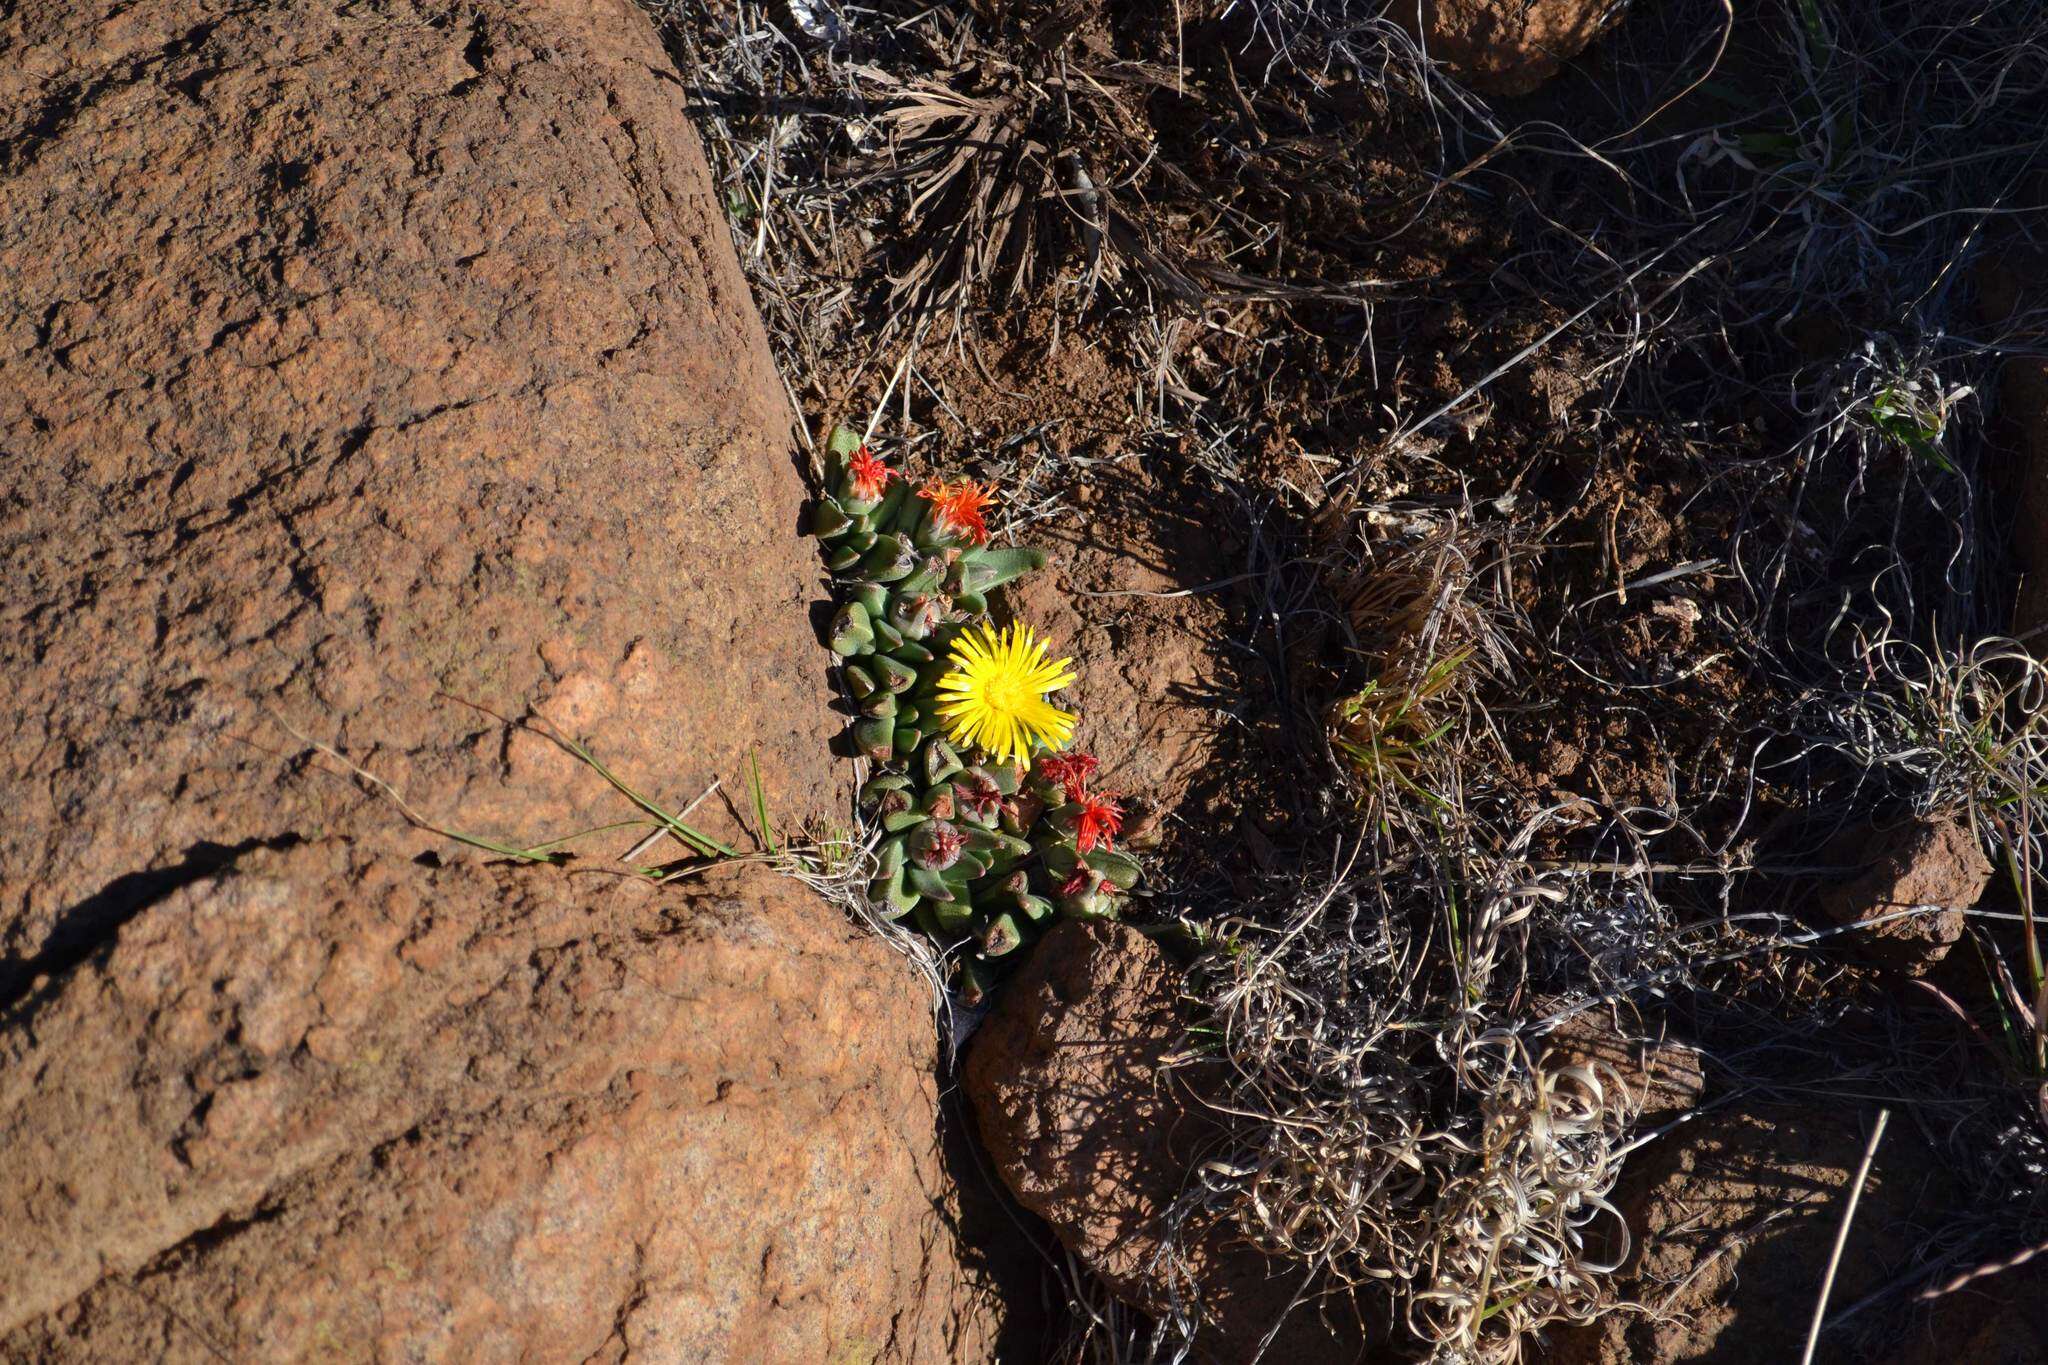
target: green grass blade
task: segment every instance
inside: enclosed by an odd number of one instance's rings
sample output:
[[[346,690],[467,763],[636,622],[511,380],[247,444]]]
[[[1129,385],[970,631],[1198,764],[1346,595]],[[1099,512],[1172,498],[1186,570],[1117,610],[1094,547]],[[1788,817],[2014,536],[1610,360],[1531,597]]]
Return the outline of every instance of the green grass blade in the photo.
[[[758,764],[758,749],[749,749],[749,779],[757,831],[767,852],[773,854],[778,851],[776,839],[770,821]]]

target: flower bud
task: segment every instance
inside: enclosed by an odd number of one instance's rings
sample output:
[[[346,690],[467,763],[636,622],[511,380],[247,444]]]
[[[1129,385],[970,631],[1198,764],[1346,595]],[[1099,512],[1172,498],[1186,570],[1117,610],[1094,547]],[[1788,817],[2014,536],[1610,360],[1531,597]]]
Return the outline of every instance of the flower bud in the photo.
[[[952,867],[959,861],[965,845],[965,837],[955,825],[944,819],[931,819],[918,826],[906,839],[906,851],[913,866],[935,873],[942,872]]]

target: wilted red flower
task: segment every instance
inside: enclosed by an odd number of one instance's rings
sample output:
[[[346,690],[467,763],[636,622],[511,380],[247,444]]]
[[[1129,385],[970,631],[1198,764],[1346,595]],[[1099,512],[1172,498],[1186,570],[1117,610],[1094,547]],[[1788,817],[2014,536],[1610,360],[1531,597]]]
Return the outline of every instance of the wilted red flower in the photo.
[[[888,467],[870,451],[867,445],[863,444],[849,458],[847,467],[855,497],[863,501],[872,501],[881,497],[891,479],[899,476],[898,472]]]
[[[1112,838],[1121,831],[1122,815],[1120,807],[1112,797],[1084,795],[1079,798],[1081,808],[1076,821],[1076,841],[1078,849],[1085,853],[1099,846],[1105,850],[1113,848]]]
[[[1067,755],[1042,757],[1038,760],[1037,770],[1041,780],[1061,786],[1070,802],[1083,800],[1087,782],[1099,768],[1098,760],[1089,754],[1076,752]]]
[[[978,767],[966,769],[952,779],[953,797],[961,812],[985,825],[995,822],[1004,796],[990,774]]]
[[[1060,895],[1069,897],[1078,895],[1088,890],[1091,884],[1091,870],[1085,865],[1078,865],[1073,874],[1060,886]]]
[[[994,482],[984,487],[969,480],[954,484],[933,478],[918,491],[933,504],[932,516],[942,529],[967,536],[974,544],[985,544],[990,537],[982,512],[993,500],[996,490]]]
[[[929,871],[942,872],[952,867],[960,858],[965,842],[965,836],[945,819],[935,817],[915,827],[908,841],[910,856],[921,867]]]

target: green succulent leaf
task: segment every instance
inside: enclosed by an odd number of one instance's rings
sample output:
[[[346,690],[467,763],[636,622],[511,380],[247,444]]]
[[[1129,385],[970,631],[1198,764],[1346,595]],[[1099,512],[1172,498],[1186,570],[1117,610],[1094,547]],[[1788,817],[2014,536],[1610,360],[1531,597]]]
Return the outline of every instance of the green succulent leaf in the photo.
[[[1015,919],[1009,913],[993,915],[981,925],[977,935],[984,955],[991,958],[1003,956],[1015,951],[1023,943],[1023,935]]]
[[[971,907],[963,898],[948,902],[930,901],[934,918],[946,935],[962,934],[971,930],[974,916]]]
[[[883,584],[869,582],[862,582],[852,585],[850,599],[860,603],[872,619],[885,619],[888,609],[890,592]]]
[[[907,886],[932,902],[947,903],[955,900],[955,892],[942,875],[911,863],[906,865],[904,873]]]
[[[1007,760],[990,760],[983,765],[994,781],[999,791],[1006,796],[1013,795],[1018,791],[1025,769],[1022,760],[1011,759]]]
[[[970,551],[971,559],[963,555],[962,585],[968,591],[983,595],[1014,580],[1024,574],[1043,568],[1047,562],[1046,551],[1034,548],[1005,548]]]
[[[924,758],[926,782],[933,783],[945,781],[962,771],[965,766],[957,752],[945,738],[935,738],[925,751]]]
[[[864,809],[873,809],[887,794],[902,791],[910,786],[908,775],[884,772],[871,778],[859,789],[858,800]]]
[[[1120,889],[1127,890],[1136,885],[1141,876],[1140,865],[1132,858],[1124,853],[1103,849],[1094,849],[1083,855],[1088,865],[1108,879]]]
[[[880,686],[894,693],[902,693],[910,689],[917,681],[918,675],[915,669],[888,655],[874,655],[870,664],[875,682]]]
[[[919,807],[934,818],[950,821],[955,818],[956,802],[954,789],[949,783],[939,783],[927,789],[918,802]]]
[[[962,1001],[971,1008],[978,1008],[984,1003],[993,987],[993,977],[989,970],[971,960],[963,960],[960,966],[957,989]]]
[[[884,918],[893,920],[900,918],[915,906],[918,898],[904,885],[904,869],[900,866],[891,873],[877,877],[870,882],[868,893],[870,902]]]
[[[855,525],[855,518],[849,515],[835,499],[823,498],[815,505],[811,520],[811,534],[820,539],[831,539],[843,535]]]
[[[914,546],[898,533],[878,534],[874,545],[861,560],[862,573],[876,583],[891,583],[909,576],[919,567],[921,560]]]
[[[896,725],[892,718],[864,718],[853,726],[853,734],[856,745],[864,755],[876,762],[885,762],[893,756]]]
[[[866,652],[875,642],[875,634],[867,612],[858,602],[848,602],[840,607],[832,619],[828,643],[832,650],[843,657]]]
[[[876,530],[885,531],[893,528],[900,517],[901,511],[910,495],[908,481],[899,477],[892,480],[881,502],[870,515],[870,521]]]
[[[881,823],[884,830],[891,833],[896,833],[909,830],[923,823],[930,818],[929,813],[914,806],[906,806],[886,812],[881,816]]]

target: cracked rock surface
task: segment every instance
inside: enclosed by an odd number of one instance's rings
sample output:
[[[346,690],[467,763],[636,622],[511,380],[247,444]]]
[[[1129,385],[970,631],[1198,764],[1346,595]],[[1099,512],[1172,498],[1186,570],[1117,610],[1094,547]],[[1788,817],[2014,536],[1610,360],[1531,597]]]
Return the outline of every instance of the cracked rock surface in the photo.
[[[958,1262],[935,1135],[931,1020],[900,964],[785,880],[734,871],[661,892],[601,872],[637,835],[599,837],[576,870],[520,867],[411,826],[314,744],[333,746],[441,826],[526,845],[631,815],[598,777],[517,720],[533,708],[671,807],[720,780],[745,805],[742,758],[754,748],[778,828],[843,809],[824,663],[805,616],[814,592],[785,406],[667,55],[627,0],[85,0],[0,10],[0,677],[9,696],[0,771],[0,1359],[981,1359],[990,1355],[987,1295]],[[737,842],[742,825],[715,797],[692,818]]]

